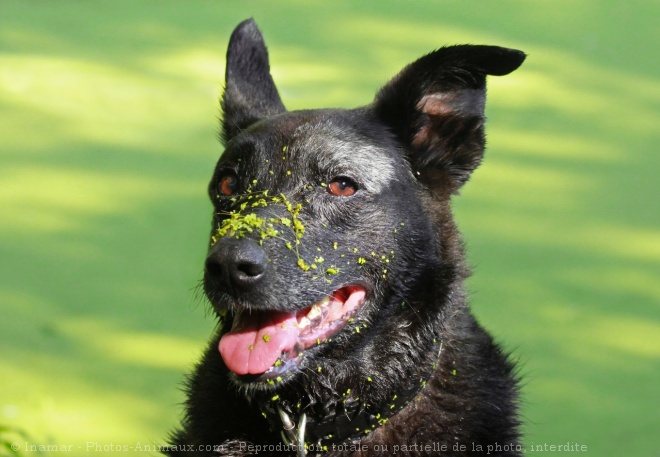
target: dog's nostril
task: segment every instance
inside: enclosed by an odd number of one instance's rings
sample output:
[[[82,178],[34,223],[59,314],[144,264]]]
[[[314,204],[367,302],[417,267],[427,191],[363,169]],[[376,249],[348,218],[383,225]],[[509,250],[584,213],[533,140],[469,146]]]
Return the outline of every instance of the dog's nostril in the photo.
[[[262,264],[249,262],[242,262],[237,265],[237,271],[243,274],[248,277],[253,278],[260,276],[265,271],[265,267]]]
[[[214,257],[208,257],[205,264],[206,271],[210,274],[214,276],[221,277],[223,274],[223,265]]]

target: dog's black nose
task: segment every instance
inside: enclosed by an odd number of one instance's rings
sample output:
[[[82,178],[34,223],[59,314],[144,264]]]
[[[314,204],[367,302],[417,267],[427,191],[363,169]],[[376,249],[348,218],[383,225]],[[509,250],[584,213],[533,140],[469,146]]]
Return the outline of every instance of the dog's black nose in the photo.
[[[230,291],[237,289],[247,290],[253,287],[263,279],[268,265],[268,260],[263,250],[253,240],[228,238],[220,240],[210,251],[207,257],[205,265],[207,274],[213,280]]]

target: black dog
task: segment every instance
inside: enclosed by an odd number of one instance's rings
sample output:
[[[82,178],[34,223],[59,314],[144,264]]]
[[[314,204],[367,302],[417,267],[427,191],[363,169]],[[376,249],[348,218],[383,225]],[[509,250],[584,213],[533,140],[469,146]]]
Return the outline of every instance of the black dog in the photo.
[[[468,274],[460,237],[451,214],[450,201],[482,160],[484,145],[484,112],[486,75],[506,75],[520,66],[526,56],[520,51],[490,46],[452,46],[426,55],[405,68],[379,91],[372,105],[351,110],[332,109],[286,112],[270,73],[267,51],[255,22],[247,20],[233,31],[228,50],[222,126],[226,147],[209,186],[214,212],[210,246],[205,268],[204,289],[219,319],[217,331],[190,382],[186,416],[167,453],[171,455],[312,455],[325,452],[332,456],[388,454],[421,455],[520,455],[516,382],[512,364],[470,314],[463,283]]]

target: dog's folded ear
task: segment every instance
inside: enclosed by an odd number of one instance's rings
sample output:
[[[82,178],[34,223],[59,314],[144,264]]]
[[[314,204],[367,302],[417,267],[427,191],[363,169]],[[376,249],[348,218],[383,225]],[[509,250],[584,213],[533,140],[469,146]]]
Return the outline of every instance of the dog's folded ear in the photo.
[[[485,113],[486,75],[506,75],[518,68],[526,58],[522,51],[492,46],[461,45],[442,48],[419,59],[405,68],[379,91],[372,106],[373,111],[380,121],[386,123],[409,151],[409,159],[414,169],[421,176],[436,181],[439,172],[451,182],[451,191],[455,191],[468,180],[470,174],[481,162],[485,143],[484,130]]]
[[[286,111],[271,75],[267,49],[262,36],[253,19],[248,19],[239,24],[232,33],[228,47],[226,65],[226,82],[222,105],[223,116],[222,127],[223,140],[227,142],[242,130],[256,121],[265,117],[274,115]]]

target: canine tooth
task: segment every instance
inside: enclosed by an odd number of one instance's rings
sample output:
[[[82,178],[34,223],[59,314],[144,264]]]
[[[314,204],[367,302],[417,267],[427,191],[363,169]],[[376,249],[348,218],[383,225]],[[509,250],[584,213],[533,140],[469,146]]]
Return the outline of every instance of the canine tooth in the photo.
[[[300,328],[304,328],[310,325],[311,323],[311,322],[307,317],[303,317],[298,324],[299,329]]]

